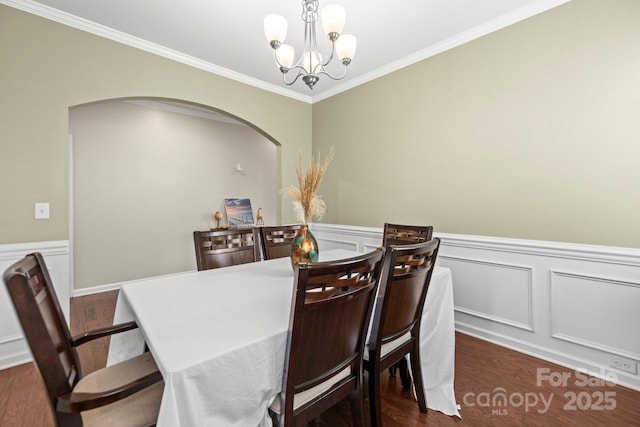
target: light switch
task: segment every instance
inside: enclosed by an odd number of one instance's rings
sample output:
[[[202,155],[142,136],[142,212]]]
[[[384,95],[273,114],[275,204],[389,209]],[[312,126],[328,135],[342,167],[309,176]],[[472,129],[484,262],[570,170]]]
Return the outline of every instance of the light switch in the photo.
[[[35,219],[49,219],[50,217],[50,204],[48,203],[40,203],[36,202],[35,205]]]

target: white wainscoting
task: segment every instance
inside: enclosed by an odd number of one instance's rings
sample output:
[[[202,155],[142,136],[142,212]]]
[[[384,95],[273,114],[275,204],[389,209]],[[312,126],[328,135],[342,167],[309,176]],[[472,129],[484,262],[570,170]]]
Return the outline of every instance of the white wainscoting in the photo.
[[[451,268],[453,277],[456,329],[461,332],[574,369],[584,369],[597,376],[617,377],[618,383],[640,391],[640,376],[638,370],[640,359],[640,250],[621,248],[475,236],[436,233],[441,240],[438,264]],[[311,229],[319,244],[319,249],[350,248],[364,253],[381,245],[382,229],[322,224],[312,224]],[[612,358],[618,358],[636,368],[635,374],[611,367]]]
[[[640,250],[632,249],[463,235],[435,233],[442,241],[438,262],[453,271],[456,329],[461,332],[574,369],[584,369],[595,375],[610,378],[614,373],[620,384],[640,391],[640,332]],[[28,252],[41,251],[44,255],[65,314],[69,319],[69,241],[0,245],[0,272]],[[382,228],[376,228],[321,224],[312,224],[311,229],[317,239],[321,250],[343,248],[365,252],[373,250],[381,244]],[[31,357],[4,285],[0,291],[0,369],[28,361]],[[120,288],[122,283],[75,291],[79,295]],[[635,373],[611,367],[613,357],[635,367]]]
[[[9,266],[30,252],[39,252],[43,254],[62,308],[68,322],[69,320],[69,306],[70,294],[69,271],[69,241],[50,241],[48,242],[40,242],[0,245],[0,273],[5,271]],[[0,288],[0,370],[30,361],[32,357],[25,339],[12,303],[3,282]]]

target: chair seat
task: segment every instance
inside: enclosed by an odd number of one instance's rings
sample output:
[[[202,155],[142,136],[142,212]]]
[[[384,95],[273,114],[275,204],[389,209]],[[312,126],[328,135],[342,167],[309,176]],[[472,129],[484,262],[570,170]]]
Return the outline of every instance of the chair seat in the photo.
[[[164,382],[161,381],[126,398],[102,407],[82,412],[83,426],[148,426],[155,425],[159,411],[164,386]],[[74,390],[74,393],[93,392],[110,389],[125,384],[135,378],[139,378],[155,372],[158,368],[150,353],[148,352],[113,366],[98,370],[81,379]]]
[[[381,353],[380,357],[382,358],[411,339],[411,333],[407,331],[407,333],[399,337],[394,340],[382,345],[381,348]],[[364,360],[369,360],[369,347],[367,344],[364,356]]]
[[[164,388],[158,368],[149,352],[116,365],[101,369],[83,377],[82,370],[76,347],[95,339],[130,330],[137,327],[134,321],[86,332],[74,339],[64,317],[42,254],[35,252],[25,256],[6,270],[3,277],[34,359],[46,386],[48,397],[56,419],[55,425],[70,426],[146,426],[155,425]]]
[[[295,394],[293,404],[293,408],[294,410],[303,405],[332,388],[332,386],[351,375],[351,366],[347,367],[329,379],[311,388],[299,393]],[[281,414],[280,399],[276,398],[271,405],[269,409],[277,414]]]

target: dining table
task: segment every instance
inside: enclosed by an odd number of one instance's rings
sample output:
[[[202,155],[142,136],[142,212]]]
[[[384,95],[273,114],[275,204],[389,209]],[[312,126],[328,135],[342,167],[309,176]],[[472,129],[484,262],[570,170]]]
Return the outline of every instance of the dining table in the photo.
[[[294,275],[290,259],[288,257],[227,267],[139,280],[122,285],[116,303],[114,323],[135,320],[140,328],[111,337],[108,365],[116,363],[148,349],[152,354],[163,377],[165,385],[157,423],[157,427],[200,426],[271,426],[267,408],[281,390],[292,298],[295,290]],[[420,349],[425,392],[428,408],[459,416],[454,390],[455,333],[452,278],[450,269],[435,265],[421,320]],[[342,248],[320,252],[320,261],[329,261],[362,255]]]

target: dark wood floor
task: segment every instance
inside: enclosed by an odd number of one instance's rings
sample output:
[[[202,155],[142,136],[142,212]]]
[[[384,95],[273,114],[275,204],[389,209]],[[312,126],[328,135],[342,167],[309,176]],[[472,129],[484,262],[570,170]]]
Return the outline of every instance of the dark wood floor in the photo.
[[[462,418],[450,417],[433,410],[424,415],[419,412],[411,392],[403,391],[398,378],[383,375],[383,424],[390,427],[421,426],[511,426],[515,425],[538,426],[640,426],[640,393],[620,386],[607,385],[594,378],[586,380],[572,370],[488,343],[463,334],[456,334],[456,367],[455,390]],[[47,402],[43,383],[34,365],[31,363],[0,371],[0,426],[48,427],[53,425],[53,419]],[[115,291],[72,299],[71,305],[72,333],[111,324],[117,295]],[[108,339],[84,345],[80,352],[83,368],[89,372],[106,365]],[[340,404],[314,423],[318,426],[340,427],[349,425],[349,405]],[[547,380],[537,385],[538,369],[546,369],[551,377],[567,376],[566,385],[551,386]],[[580,386],[589,380],[590,386]],[[503,406],[501,396],[507,396]]]

